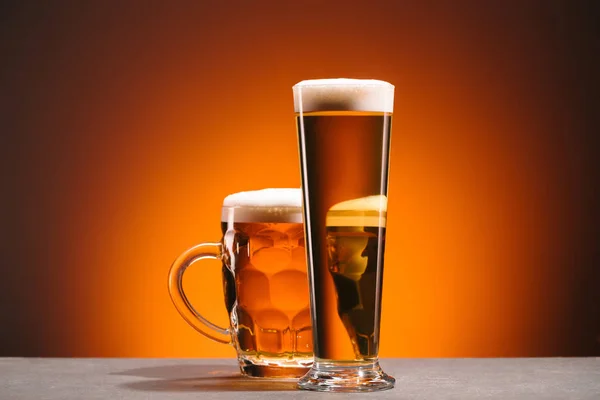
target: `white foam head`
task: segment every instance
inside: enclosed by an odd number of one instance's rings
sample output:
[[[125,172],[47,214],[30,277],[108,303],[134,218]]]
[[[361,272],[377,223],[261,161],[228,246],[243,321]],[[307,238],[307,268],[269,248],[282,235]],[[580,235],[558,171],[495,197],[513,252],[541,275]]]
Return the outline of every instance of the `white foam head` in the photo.
[[[302,223],[302,194],[301,189],[293,188],[269,188],[258,190],[242,192],[229,195],[224,199],[222,209],[222,222],[277,222]]]
[[[338,79],[331,79],[304,80],[293,86],[295,112],[302,113],[324,111],[349,111],[382,112],[392,113],[394,100],[394,86],[386,81],[377,80],[336,78]]]
[[[326,218],[326,226],[332,226],[359,227],[385,227],[387,216],[387,197],[384,195],[375,195],[353,199],[336,204],[329,209]]]

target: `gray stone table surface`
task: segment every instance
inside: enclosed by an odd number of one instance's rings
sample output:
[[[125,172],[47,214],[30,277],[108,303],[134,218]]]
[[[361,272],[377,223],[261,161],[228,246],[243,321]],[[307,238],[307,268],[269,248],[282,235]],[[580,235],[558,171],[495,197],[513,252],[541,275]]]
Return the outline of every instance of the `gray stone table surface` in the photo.
[[[0,358],[0,400],[25,399],[30,400],[143,399],[278,399],[284,397],[288,399],[346,398],[349,394],[307,392],[296,390],[294,382],[241,378],[234,359],[100,359]],[[381,363],[384,369],[396,378],[396,387],[388,392],[351,394],[355,398],[388,399],[505,399],[579,399],[600,400],[600,358],[514,358],[510,359],[382,359]]]

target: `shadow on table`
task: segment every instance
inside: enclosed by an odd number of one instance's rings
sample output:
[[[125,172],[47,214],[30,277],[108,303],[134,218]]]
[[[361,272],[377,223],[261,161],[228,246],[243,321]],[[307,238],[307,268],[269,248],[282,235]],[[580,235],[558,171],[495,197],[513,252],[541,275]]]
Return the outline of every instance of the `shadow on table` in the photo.
[[[148,378],[171,379],[180,379],[201,377],[224,376],[232,376],[241,374],[239,368],[235,365],[205,365],[182,364],[178,365],[168,365],[145,367],[137,368],[111,373],[111,375],[119,375],[143,377]]]
[[[216,365],[168,365],[164,366],[150,367],[132,369],[111,374],[118,375],[135,376],[158,379],[145,380],[125,383],[119,386],[132,390],[141,391],[170,392],[210,392],[263,391],[287,391],[296,390],[296,380],[273,380],[248,378],[241,375],[238,368],[232,366]]]

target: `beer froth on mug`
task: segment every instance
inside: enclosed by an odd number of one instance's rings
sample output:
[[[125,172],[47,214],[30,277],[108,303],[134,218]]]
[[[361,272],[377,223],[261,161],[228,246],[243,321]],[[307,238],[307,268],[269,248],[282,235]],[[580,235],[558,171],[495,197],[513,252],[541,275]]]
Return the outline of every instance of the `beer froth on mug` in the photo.
[[[236,349],[241,370],[245,375],[265,377],[297,377],[303,375],[312,363],[312,335],[308,293],[307,275],[302,218],[302,201],[300,189],[265,189],[255,191],[235,193],[224,198],[221,214],[222,240],[218,243],[201,244],[189,250],[177,259],[173,265],[169,277],[170,294],[176,307],[187,322],[204,335],[221,342],[232,344]],[[217,327],[202,317],[191,305],[183,293],[182,282],[183,272],[191,263],[204,258],[221,258],[226,308],[230,317],[230,326],[226,328]]]
[[[392,388],[395,380],[383,372],[378,362],[379,340],[387,211],[389,155],[394,94],[394,86],[385,81],[354,79],[324,79],[303,81],[293,87],[302,177],[310,291],[313,323],[315,362],[309,372],[299,382],[299,388],[322,391],[372,391]]]

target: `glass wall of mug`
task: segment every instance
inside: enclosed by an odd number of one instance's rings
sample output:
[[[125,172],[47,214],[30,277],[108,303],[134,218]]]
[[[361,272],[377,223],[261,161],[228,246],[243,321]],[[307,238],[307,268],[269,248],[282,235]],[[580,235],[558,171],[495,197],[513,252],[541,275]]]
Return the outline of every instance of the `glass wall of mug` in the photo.
[[[302,198],[300,189],[265,189],[228,195],[224,200],[221,215],[222,240],[218,242],[200,244],[189,249],[175,260],[169,273],[169,291],[174,304],[181,315],[190,325],[204,335],[219,342],[233,345],[236,349],[240,367],[243,374],[256,377],[300,377],[307,372],[313,360],[313,343],[309,302],[302,208]],[[225,328],[214,325],[203,317],[188,301],[182,286],[184,272],[191,264],[203,259],[221,259],[225,302],[229,316],[230,326]]]
[[[313,326],[315,362],[311,370],[299,382],[299,388],[322,391],[368,391],[388,389],[394,386],[394,379],[383,372],[378,362],[381,303],[386,232],[389,156],[394,90],[394,86],[384,81],[347,79],[305,80],[293,87],[304,198],[304,218],[306,233]]]

